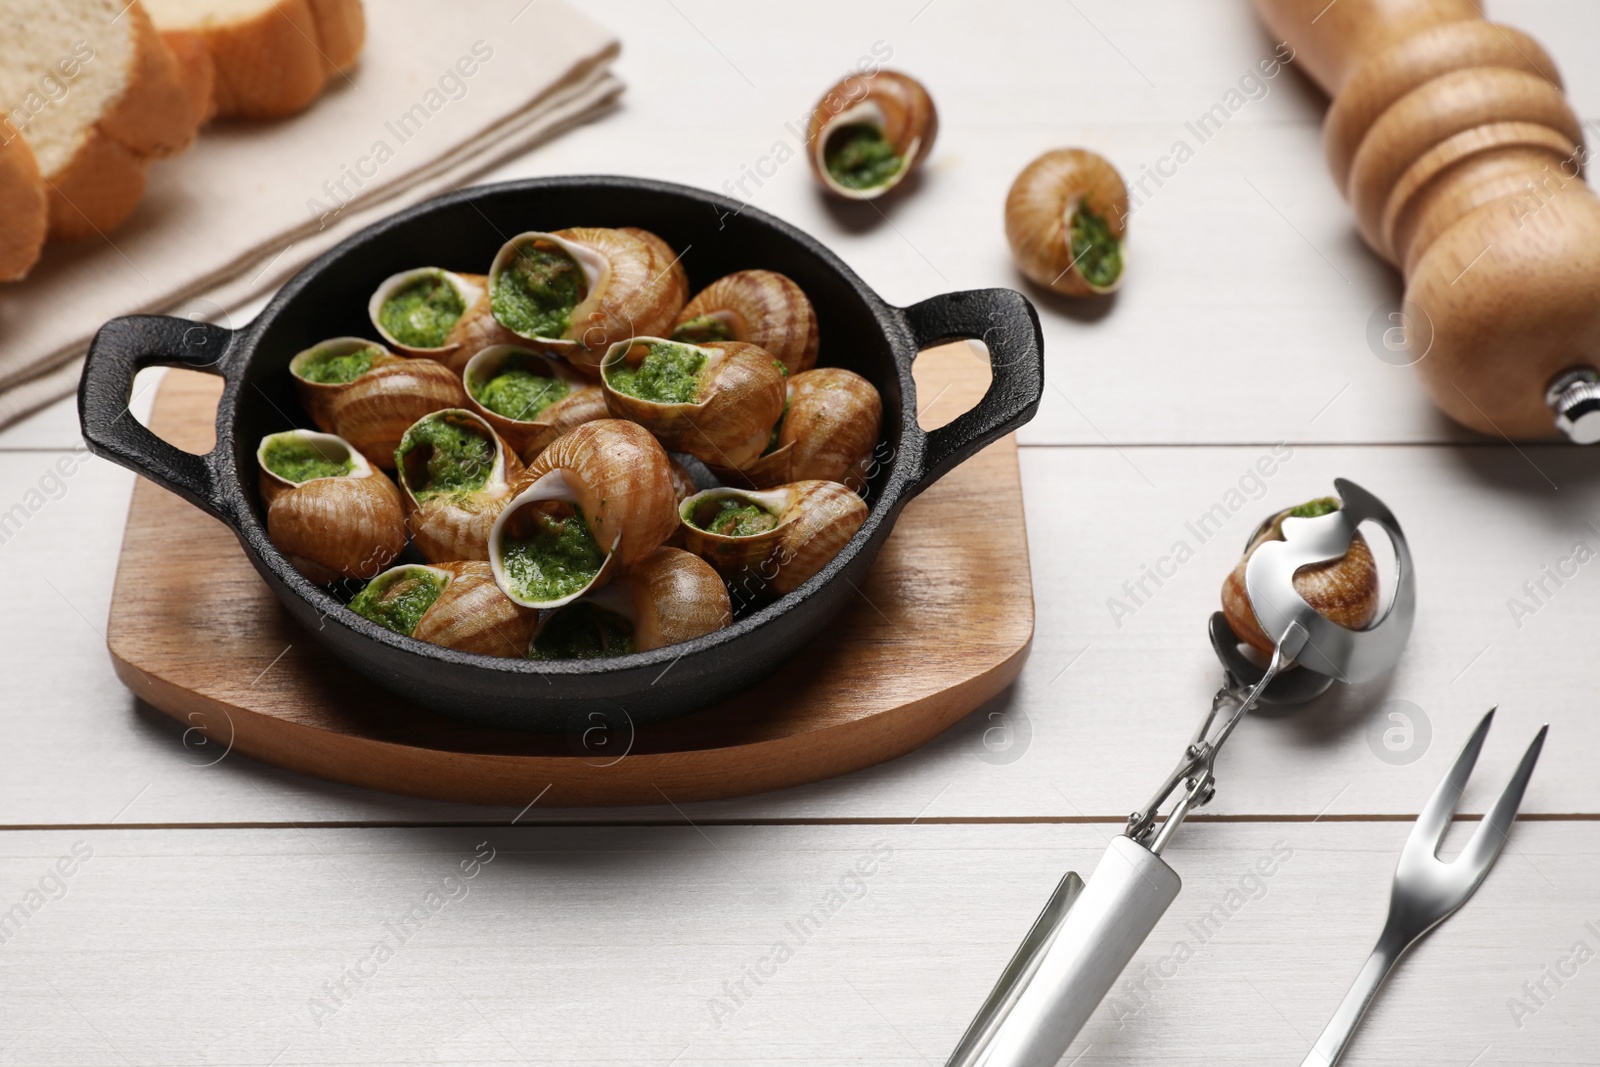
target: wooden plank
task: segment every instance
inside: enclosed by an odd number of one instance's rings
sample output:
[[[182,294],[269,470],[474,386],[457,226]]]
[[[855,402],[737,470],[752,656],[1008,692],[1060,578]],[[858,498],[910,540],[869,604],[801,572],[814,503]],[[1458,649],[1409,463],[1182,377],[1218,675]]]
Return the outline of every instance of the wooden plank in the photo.
[[[0,1039],[9,1062],[46,1065],[149,1063],[283,1065],[581,1063],[812,1065],[942,1063],[1060,874],[1097,863],[1110,827],[928,826],[837,827],[479,828],[396,830],[95,831],[0,834],[0,902],[20,903],[74,847],[92,852],[6,940]],[[1323,823],[1193,827],[1167,854],[1186,886],[1130,972],[1146,992],[1101,1007],[1070,1054],[1081,1064],[1258,1065],[1297,1063],[1353,978],[1379,930],[1404,825]],[[1378,1000],[1347,1062],[1362,1065],[1589,1064],[1600,1027],[1600,962],[1571,963],[1575,945],[1600,946],[1592,873],[1600,859],[1600,827],[1593,824],[1523,823],[1475,899],[1408,955]],[[1545,1003],[1514,1017],[1509,1003],[1543,980]]]

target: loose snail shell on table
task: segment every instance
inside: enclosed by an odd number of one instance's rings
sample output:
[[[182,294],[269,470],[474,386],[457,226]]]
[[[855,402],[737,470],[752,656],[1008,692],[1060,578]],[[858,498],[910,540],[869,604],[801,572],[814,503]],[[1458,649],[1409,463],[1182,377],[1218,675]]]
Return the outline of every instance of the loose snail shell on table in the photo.
[[[738,469],[757,459],[770,442],[772,430],[784,411],[785,379],[781,366],[768,352],[754,345],[730,340],[702,346],[642,335],[613,345],[602,361],[601,379],[611,413],[646,427],[669,449],[690,454],[710,465]]]
[[[527,467],[518,491],[553,471],[561,471],[577,497],[598,543],[610,546],[622,565],[633,565],[667,540],[677,528],[676,497],[670,460],[660,443],[642,426],[620,419],[603,419],[583,424],[557,439]]]
[[[526,232],[510,239],[498,252],[488,275],[492,313],[501,325],[540,348],[559,354],[591,375],[598,373],[599,356],[614,342],[638,334],[665,333],[688,297],[683,269],[664,257],[671,250],[657,237],[619,229],[573,228],[550,233]]]
[[[339,337],[323,341],[299,353],[290,360],[289,369],[299,401],[318,429],[327,432],[335,432],[330,410],[335,398],[357,379],[370,371],[401,359],[382,345],[359,337]]]
[[[720,479],[729,484],[766,488],[792,481],[821,480],[843,483],[859,492],[866,486],[873,451],[878,442],[882,415],[882,400],[872,383],[844,368],[826,367],[803,372],[788,380],[788,405],[768,451],[743,469],[713,468]]]
[[[479,561],[460,561],[438,564],[396,566],[378,575],[350,602],[349,609],[396,632],[458,651],[494,656],[518,658],[525,655],[540,620],[537,612],[514,603],[496,586],[489,563]]]
[[[807,129],[808,154],[814,174],[828,191],[849,199],[873,199],[897,185],[927,157],[937,137],[938,119],[932,99],[919,81],[898,72],[881,71],[874,75],[849,75],[830,89],[814,107]]]
[[[480,415],[464,409],[446,409],[425,415],[406,431],[395,454],[405,506],[406,522],[418,550],[430,563],[488,559],[488,540],[491,528],[512,495],[512,483],[523,473],[521,461]]]
[[[855,534],[869,513],[866,504],[855,493],[839,483],[809,479],[762,492],[725,488],[711,489],[692,496],[678,507],[685,548],[704,559],[734,587],[734,595],[743,601],[791,592],[821,570]]]
[[[468,399],[460,379],[443,365],[430,359],[397,359],[372,370],[347,385],[333,398],[329,414],[334,431],[354,445],[369,461],[386,470],[395,470],[395,451],[407,430],[420,418],[435,411],[466,406]]]
[[[727,275],[702,290],[679,312],[671,339],[699,345],[730,340],[756,344],[783,363],[791,376],[810,369],[816,362],[819,344],[817,319],[814,308],[800,287],[785,275],[768,270],[749,270]]]
[[[1294,590],[1315,610],[1337,624],[1356,631],[1365,627],[1377,616],[1380,595],[1376,564],[1366,541],[1358,531],[1345,555],[1339,559],[1302,568],[1293,577]],[[1236,636],[1255,649],[1270,656],[1276,641],[1262,630],[1249,599],[1245,578],[1247,564],[1251,556],[1264,542],[1283,539],[1282,524],[1289,517],[1313,517],[1339,508],[1338,500],[1325,498],[1281,512],[1264,523],[1248,547],[1243,558],[1225,580],[1222,591],[1223,613]]]
[[[1021,172],[1009,190],[1005,208],[1005,230],[1016,264],[1030,280],[1068,296],[1088,296],[1111,292],[1120,286],[1125,272],[1125,235],[1130,208],[1127,190],[1115,169],[1103,157],[1083,149],[1059,149],[1038,157]]]
[[[731,603],[721,577],[700,558],[677,548],[661,547],[625,571],[609,585],[545,615],[529,650],[530,659],[597,658],[646,651],[682,642],[721,629],[731,622]]]
[[[305,577],[322,585],[342,578],[367,578],[387,567],[405,547],[406,532],[400,495],[388,477],[376,469],[347,442],[334,435],[304,430],[294,430],[265,436],[258,447],[259,488],[266,507],[268,538]]]
[[[375,328],[391,347],[411,355],[443,358],[455,350],[458,344],[449,339],[450,332],[483,295],[483,288],[462,275],[436,267],[423,267],[397,273],[384,280],[373,293],[368,304],[369,316]]]
[[[476,353],[464,366],[463,377],[468,403],[522,456],[530,458],[530,443],[539,442],[532,456],[566,430],[608,414],[603,392],[562,359],[518,345],[494,345]]]

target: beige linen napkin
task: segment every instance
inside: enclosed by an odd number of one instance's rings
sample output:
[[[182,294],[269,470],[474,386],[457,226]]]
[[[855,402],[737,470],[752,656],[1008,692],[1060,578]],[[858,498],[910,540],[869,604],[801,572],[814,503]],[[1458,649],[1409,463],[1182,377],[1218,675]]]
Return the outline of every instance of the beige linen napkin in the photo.
[[[88,341],[103,322],[121,314],[176,310],[211,319],[273,287],[348,234],[404,206],[455,188],[561,131],[608,109],[622,88],[607,69],[619,50],[616,38],[558,0],[481,0],[442,7],[437,0],[367,0],[368,36],[361,64],[302,115],[271,123],[219,123],[207,128],[187,155],[151,168],[148,194],[126,224],[104,238],[51,247],[26,281],[0,287],[0,426],[73,391]]]

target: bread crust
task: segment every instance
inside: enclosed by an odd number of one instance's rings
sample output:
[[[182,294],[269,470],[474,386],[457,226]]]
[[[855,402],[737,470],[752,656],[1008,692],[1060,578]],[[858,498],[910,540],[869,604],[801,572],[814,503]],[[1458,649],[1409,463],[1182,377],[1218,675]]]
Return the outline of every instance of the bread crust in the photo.
[[[66,167],[46,180],[49,209],[49,236],[52,241],[81,239],[106,232],[121,222],[134,210],[145,189],[145,174],[148,158],[137,154],[99,129],[94,127]]]
[[[309,0],[318,29],[318,40],[329,76],[346,71],[356,64],[364,47],[365,31],[364,9],[361,0]]]
[[[364,42],[365,24],[361,0],[279,0],[252,18],[224,24],[195,26],[189,31],[204,41],[215,67],[215,113],[220,117],[267,119],[283,117],[304,109],[323,93],[328,78],[356,63]]]
[[[177,61],[177,68],[189,101],[191,116],[197,128],[208,122],[215,115],[215,66],[204,40],[196,32],[185,30],[162,32],[163,40]]]
[[[13,281],[24,277],[38,258],[46,236],[48,221],[48,205],[44,187],[32,149],[5,119],[0,119],[0,281]]]

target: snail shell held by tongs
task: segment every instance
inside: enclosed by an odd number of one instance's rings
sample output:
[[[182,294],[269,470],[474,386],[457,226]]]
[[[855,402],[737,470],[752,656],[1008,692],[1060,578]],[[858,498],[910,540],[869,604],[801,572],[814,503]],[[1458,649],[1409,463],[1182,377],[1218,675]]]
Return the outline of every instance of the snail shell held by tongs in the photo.
[[[859,375],[842,368],[827,367],[801,372],[787,382],[788,405],[765,453],[739,471],[713,465],[713,470],[724,483],[764,489],[794,481],[817,480],[840,482],[857,491],[864,489],[869,474],[873,451],[878,442],[882,415],[882,401],[874,386]]]
[[[602,390],[561,358],[530,349],[522,343],[494,345],[477,352],[464,366],[463,378],[468,402],[525,460],[537,455],[549,442],[579,424],[609,415]]]
[[[678,511],[685,548],[707,561],[733,587],[734,596],[742,601],[767,598],[791,592],[820,571],[856,533],[869,513],[866,505],[858,495],[839,483],[811,480],[760,491],[719,488],[700,492],[682,502]]]
[[[1005,229],[1014,260],[1021,271],[1034,282],[1065,295],[1082,297],[1108,293],[1119,287],[1123,279],[1126,253],[1124,244],[1130,207],[1127,190],[1115,169],[1105,158],[1084,149],[1069,148],[1046,152],[1031,163],[1014,179],[1005,204]]]
[[[490,307],[498,323],[535,347],[561,356],[592,376],[598,373],[599,358],[612,343],[638,334],[666,333],[687,299],[687,278],[661,238],[635,229],[571,228],[554,232],[526,232],[508,240],[496,256],[489,273]]]
[[[881,70],[873,75],[849,75],[831,88],[814,107],[807,129],[808,157],[817,180],[831,193],[849,199],[873,199],[893,189],[927,157],[937,136],[938,118],[932,99],[921,83],[905,74]]]
[[[420,418],[435,411],[466,406],[468,399],[460,379],[443,365],[430,359],[395,359],[373,369],[341,388],[329,404],[329,418],[335,432],[346,439],[375,465],[391,472],[396,467],[395,451],[407,430]]]
[[[699,345],[731,340],[758,345],[784,364],[791,376],[815,366],[820,339],[814,307],[799,286],[783,274],[766,270],[745,270],[718,279],[695,296],[679,314],[673,328],[672,339]]]
[[[293,430],[265,436],[258,447],[259,488],[266,507],[268,537],[298,571],[314,582],[325,585],[341,578],[366,578],[386,568],[405,547],[406,532],[400,495],[392,481],[343,439],[333,435],[304,430]]]
[[[418,420],[406,431],[395,453],[406,518],[416,548],[430,563],[488,559],[489,531],[512,495],[512,483],[523,472],[519,458],[480,415],[466,409],[454,408],[433,412]]]
[[[347,336],[328,339],[298,353],[290,360],[289,369],[298,400],[319,430],[336,434],[330,411],[335,398],[363,374],[401,359],[380,344],[360,337]]]
[[[404,564],[378,574],[349,604],[351,610],[397,633],[459,651],[493,656],[518,658],[525,655],[539,621],[538,613],[511,602],[496,585],[487,561],[458,561],[426,565]]]
[[[483,286],[466,276],[437,267],[421,267],[397,273],[384,280],[369,298],[369,318],[389,347],[409,355],[444,359],[460,345],[449,336],[459,321],[483,296]]]
[[[738,469],[758,458],[771,441],[772,430],[783,413],[786,384],[782,365],[763,349],[748,343],[726,341],[700,346],[642,335],[612,345],[602,361],[601,381],[610,410],[615,416],[637,422],[656,435],[667,448],[695,456],[709,465]]]
[[[731,622],[731,603],[721,577],[700,558],[677,548],[660,547],[603,588],[544,615],[528,653],[535,659],[595,658],[640,652],[679,643],[721,629]]]

